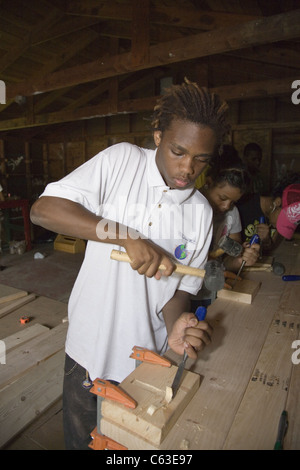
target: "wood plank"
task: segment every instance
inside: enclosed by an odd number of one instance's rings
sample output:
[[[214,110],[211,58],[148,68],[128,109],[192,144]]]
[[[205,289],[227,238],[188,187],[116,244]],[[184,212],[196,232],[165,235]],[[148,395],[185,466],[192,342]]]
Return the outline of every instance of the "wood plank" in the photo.
[[[12,294],[6,295],[2,297],[1,295],[0,300],[0,304],[1,304],[14,300],[24,297],[28,295],[28,292],[24,291],[19,291],[17,292]]]
[[[198,388],[200,383],[200,375],[185,370],[183,377],[182,382],[178,391],[174,398],[168,403],[165,401],[166,387],[171,385],[178,368],[174,365],[169,368],[146,363],[141,363],[119,386],[138,403],[137,407],[133,410],[110,400],[103,400],[102,405],[102,413],[103,417],[116,424],[121,424],[123,428],[127,429],[128,434],[139,435],[147,442],[155,446],[160,444],[164,439],[182,411],[187,405]],[[154,412],[152,415],[149,407],[154,408]]]
[[[39,415],[52,405],[57,400],[62,396],[64,359],[65,355],[64,350],[60,350],[52,355],[45,361],[38,363],[23,376],[15,382],[5,389],[0,391],[0,447],[3,447],[11,439],[28,425]]]
[[[43,362],[53,355],[53,353],[64,349],[65,339],[68,326],[68,323],[63,323],[50,330],[47,336],[47,341],[43,338],[41,339],[37,337],[15,349],[9,352],[6,356],[6,365],[0,369],[0,391],[4,389],[24,376],[28,373],[30,369]]]
[[[295,327],[295,317],[281,313],[276,313],[260,355],[252,374],[251,378],[224,445],[224,449],[241,450],[245,449],[260,450],[272,450],[275,444],[280,416],[286,405],[292,369],[291,348],[292,342],[298,337],[299,325]]]
[[[35,324],[28,327],[23,331],[19,331],[3,339],[6,349],[6,353],[19,346],[36,337],[46,333],[49,331],[49,328],[43,325],[39,324]]]
[[[10,304],[5,306],[0,309],[0,318],[1,318],[10,313],[16,310],[26,304],[32,301],[36,298],[36,295],[34,294],[30,294],[26,296],[9,303]]]
[[[243,279],[237,282],[232,290],[226,289],[222,289],[217,292],[217,297],[221,299],[226,299],[244,303],[251,304],[259,290],[262,283],[252,280],[247,279]],[[232,284],[233,280],[227,280],[228,284]]]

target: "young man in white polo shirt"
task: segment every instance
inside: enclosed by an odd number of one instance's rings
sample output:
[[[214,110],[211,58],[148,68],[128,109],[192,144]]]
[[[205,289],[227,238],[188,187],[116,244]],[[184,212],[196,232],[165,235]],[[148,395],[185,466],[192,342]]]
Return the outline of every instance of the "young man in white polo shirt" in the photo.
[[[225,116],[227,107],[217,96],[187,81],[181,85],[174,86],[159,100],[153,115],[153,134],[157,150],[143,149],[128,143],[121,143],[108,148],[59,181],[48,185],[42,195],[32,207],[31,216],[33,222],[55,232],[88,240],[85,258],[72,291],[69,303],[69,327],[66,344],[66,374],[64,386],[64,420],[66,444],[67,449],[85,449],[91,439],[89,434],[96,425],[96,406],[94,396],[82,386],[87,372],[91,381],[98,378],[121,382],[136,366],[130,357],[134,344],[162,353],[169,347],[181,355],[185,349],[190,357],[197,358],[197,352],[210,342],[212,329],[206,321],[199,322],[191,311],[189,297],[199,291],[203,279],[174,273],[176,261],[202,269],[206,262],[212,234],[212,211],[207,201],[194,187],[194,182],[218,151],[223,137],[228,130]],[[110,253],[113,248],[126,251],[131,260],[130,264],[110,260]],[[162,263],[167,269],[161,273],[158,268]]]

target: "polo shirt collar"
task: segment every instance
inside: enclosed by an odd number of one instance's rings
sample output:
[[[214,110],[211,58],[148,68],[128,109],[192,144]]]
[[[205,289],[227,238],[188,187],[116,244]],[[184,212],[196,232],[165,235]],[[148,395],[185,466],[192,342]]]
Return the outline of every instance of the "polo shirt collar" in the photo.
[[[180,190],[170,189],[165,183],[160,173],[156,163],[156,154],[157,150],[156,149],[148,159],[148,183],[150,187],[159,187],[163,191],[167,191],[172,200],[176,203],[181,204],[190,197],[193,192],[195,191],[195,187]]]

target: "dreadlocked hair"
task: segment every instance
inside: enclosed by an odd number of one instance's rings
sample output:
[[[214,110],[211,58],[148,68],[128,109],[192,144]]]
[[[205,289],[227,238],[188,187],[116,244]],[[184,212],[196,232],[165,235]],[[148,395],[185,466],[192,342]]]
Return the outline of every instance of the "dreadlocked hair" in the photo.
[[[178,85],[174,85],[157,101],[152,118],[152,127],[153,131],[159,131],[163,132],[170,127],[173,120],[191,121],[202,126],[207,126],[214,130],[216,134],[218,145],[220,147],[224,137],[229,131],[230,127],[227,121],[227,113],[228,107],[227,103],[221,100],[218,95],[209,91],[206,87],[201,87],[185,78],[184,84]]]

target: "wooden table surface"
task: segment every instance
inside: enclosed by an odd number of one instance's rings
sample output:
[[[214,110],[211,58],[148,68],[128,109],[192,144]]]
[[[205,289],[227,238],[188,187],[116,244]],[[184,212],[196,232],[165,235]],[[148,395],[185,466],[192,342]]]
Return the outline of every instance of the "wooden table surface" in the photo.
[[[201,353],[196,363],[188,362],[186,367],[202,376],[201,384],[193,398],[161,445],[161,449],[181,449],[183,439],[190,450],[243,449],[247,450],[262,449],[273,449],[276,439],[280,416],[283,410],[287,410],[289,423],[284,442],[284,449],[300,449],[300,362],[300,340],[297,349],[293,348],[293,342],[300,339],[300,281],[286,282],[271,272],[245,272],[245,278],[258,280],[262,282],[260,290],[250,305],[217,298],[208,309],[207,319],[214,328],[213,343]],[[300,274],[300,241],[284,241],[274,254],[275,260],[284,264],[286,268],[286,274]],[[179,358],[168,352],[168,357],[178,362]],[[293,352],[296,360],[292,361]]]

